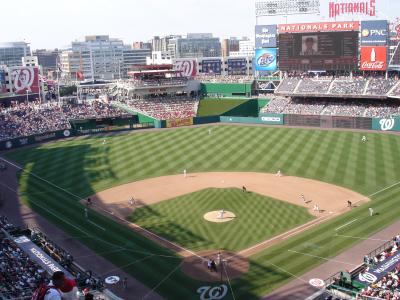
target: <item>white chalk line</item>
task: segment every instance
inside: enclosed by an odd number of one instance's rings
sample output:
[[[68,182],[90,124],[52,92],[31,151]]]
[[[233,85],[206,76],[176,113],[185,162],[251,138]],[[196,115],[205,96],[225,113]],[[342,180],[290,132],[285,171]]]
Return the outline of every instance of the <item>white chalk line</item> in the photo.
[[[96,227],[97,227],[102,230],[105,231],[107,230],[103,227],[99,225],[94,222],[90,221],[92,220],[87,220],[87,221]]]
[[[222,266],[223,268],[228,282],[232,296],[233,300],[236,300],[235,295],[233,291],[233,289],[231,285],[230,279],[228,275],[228,273],[226,269],[225,265],[222,261]]]
[[[353,223],[357,221],[359,219],[355,219],[351,221],[335,229],[335,231],[337,231]]]
[[[356,239],[367,240],[375,241],[388,242],[392,240],[377,239],[375,238],[368,238],[362,237],[350,236],[346,235],[336,234],[335,236],[343,237],[348,238]]]
[[[157,288],[171,276],[175,272],[180,268],[183,262],[181,262],[169,273],[155,286],[151,289],[151,291],[146,294],[142,299],[145,299],[153,293],[154,293]]]
[[[320,256],[314,255],[307,253],[297,251],[288,249],[290,250],[287,251],[290,252],[303,255],[306,256],[312,257],[328,261],[334,262],[351,266],[355,267],[358,266],[358,265],[341,261],[333,259],[325,258]]]
[[[123,250],[123,247],[117,245],[106,241],[97,237],[91,235],[75,225],[67,221],[49,209],[41,205],[35,201],[31,199],[29,201],[31,202],[35,205],[46,211],[55,217],[60,220],[81,232],[85,234],[86,235],[80,238],[82,238],[86,237],[92,239],[94,239],[107,244],[114,247],[122,248]],[[124,249],[127,251],[135,253],[147,254],[156,256],[160,257],[180,259],[179,257],[150,253],[148,252],[136,251],[132,249]],[[0,156],[0,160],[3,160],[21,170],[23,170],[22,168],[17,165],[13,164],[1,157]],[[7,188],[15,193],[17,193],[17,191],[9,186],[2,183],[3,186],[7,187]]]

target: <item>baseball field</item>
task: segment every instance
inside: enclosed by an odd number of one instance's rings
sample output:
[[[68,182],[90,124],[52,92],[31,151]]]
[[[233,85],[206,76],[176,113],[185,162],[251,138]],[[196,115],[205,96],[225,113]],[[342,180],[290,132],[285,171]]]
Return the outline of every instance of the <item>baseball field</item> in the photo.
[[[358,242],[398,220],[400,213],[398,202],[400,195],[400,136],[386,134],[243,126],[217,125],[157,131],[145,131],[107,136],[96,136],[65,140],[10,152],[5,156],[23,167],[24,171],[19,174],[19,192],[24,202],[79,241],[144,283],[151,291],[143,299],[151,299],[152,291],[168,299],[208,299],[205,295],[220,282],[209,282],[189,276],[184,267],[187,258],[171,248],[103,212],[124,209],[120,216],[126,223],[133,222],[163,239],[196,255],[198,251],[225,250],[235,253],[315,220],[321,221],[266,247],[244,256],[249,266],[238,276],[230,276],[228,271],[224,275],[225,296],[217,299],[256,299],[311,269]],[[283,174],[282,178],[270,177],[272,191],[265,191],[258,185],[251,186],[251,178],[245,183],[249,191],[244,194],[237,184],[227,185],[228,179],[213,184],[208,181],[204,188],[171,197],[172,193],[149,202],[135,189],[128,192],[134,196],[139,195],[140,203],[130,210],[118,206],[119,202],[99,198],[109,206],[102,206],[103,213],[91,209],[86,220],[82,199],[126,185],[172,176],[186,182],[193,182],[210,172],[219,172],[228,175],[234,173],[276,174],[279,169]],[[363,199],[352,209],[346,209],[343,198],[339,205],[319,215],[312,212],[310,205],[302,204],[298,196],[303,193],[307,196],[311,191],[304,192],[298,185],[292,192],[291,179],[308,184],[336,187],[338,195],[343,191],[358,193]],[[235,213],[235,218],[225,223],[211,223],[203,218],[204,213],[226,209]],[[174,188],[165,183],[158,191],[156,186],[151,190],[155,195]],[[322,207],[339,201],[340,196],[328,199],[326,204],[318,200]],[[369,217],[368,207],[373,207],[376,215]],[[277,186],[284,192],[277,194],[273,193]],[[187,170],[188,178],[183,178],[182,171]],[[360,141],[363,135],[367,135],[367,142]],[[280,179],[289,181],[280,186]],[[119,201],[127,203],[126,197]]]

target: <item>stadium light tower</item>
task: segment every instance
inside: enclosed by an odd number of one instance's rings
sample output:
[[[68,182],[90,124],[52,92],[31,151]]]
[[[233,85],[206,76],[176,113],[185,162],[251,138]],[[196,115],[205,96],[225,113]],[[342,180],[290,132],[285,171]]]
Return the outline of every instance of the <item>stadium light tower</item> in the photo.
[[[320,0],[264,0],[262,1],[256,1],[255,5],[256,17],[267,16],[291,15],[308,14],[320,14]]]

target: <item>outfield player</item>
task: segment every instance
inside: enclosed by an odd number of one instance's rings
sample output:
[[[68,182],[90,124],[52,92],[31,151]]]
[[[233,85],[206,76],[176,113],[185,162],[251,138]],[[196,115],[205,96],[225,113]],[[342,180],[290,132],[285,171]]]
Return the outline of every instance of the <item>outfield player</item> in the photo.
[[[366,142],[367,141],[367,137],[365,136],[366,135],[362,136],[362,142]]]
[[[369,208],[369,213],[371,217],[373,216],[374,212],[373,208]]]

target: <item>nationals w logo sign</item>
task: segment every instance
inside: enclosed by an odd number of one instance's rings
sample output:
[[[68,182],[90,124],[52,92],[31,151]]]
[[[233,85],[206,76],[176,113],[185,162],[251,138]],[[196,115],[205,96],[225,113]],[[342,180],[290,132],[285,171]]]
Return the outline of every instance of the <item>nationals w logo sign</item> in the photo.
[[[388,119],[381,119],[379,122],[380,126],[382,131],[389,131],[393,129],[395,124],[395,120],[392,118]]]
[[[227,285],[223,284],[222,285],[213,287],[209,286],[200,287],[197,291],[200,295],[200,300],[218,300],[223,299],[226,295],[228,291]]]
[[[18,94],[21,94],[26,91],[37,93],[39,88],[39,75],[38,68],[30,67],[16,67],[18,68],[13,68],[11,72],[12,84],[14,92]]]
[[[180,72],[180,76],[183,77],[195,77],[197,74],[197,64],[196,60],[176,60],[174,64],[174,70]]]

